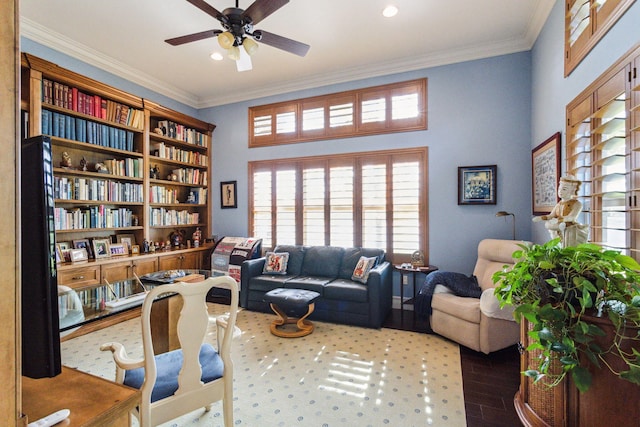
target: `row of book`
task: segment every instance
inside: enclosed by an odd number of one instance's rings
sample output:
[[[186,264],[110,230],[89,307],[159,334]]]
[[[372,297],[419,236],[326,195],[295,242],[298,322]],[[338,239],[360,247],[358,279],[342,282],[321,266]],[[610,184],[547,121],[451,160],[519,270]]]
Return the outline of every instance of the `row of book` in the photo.
[[[103,161],[109,172],[113,175],[127,177],[143,178],[143,172],[142,168],[143,164],[143,160],[139,158],[127,158],[123,159],[110,159]]]
[[[144,114],[143,110],[137,109],[124,104],[103,98],[98,95],[93,95],[82,92],[77,88],[43,78],[42,83],[42,103],[51,105],[88,115],[115,123],[132,127],[143,129],[144,125]]]
[[[161,142],[154,144],[153,149],[150,154],[160,158],[203,166],[208,166],[208,156],[201,153],[181,149]]]
[[[168,226],[191,225],[199,224],[199,213],[195,212],[171,210],[163,208],[150,208],[150,226]]]
[[[203,188],[194,188],[190,190],[186,200],[179,200],[178,196],[181,193],[175,188],[166,187],[164,186],[152,185],[150,188],[150,192],[149,197],[150,203],[163,204],[185,203],[190,204],[206,204],[207,190]]]
[[[54,208],[54,225],[56,230],[75,230],[105,228],[116,228],[129,227],[133,226],[133,214],[131,210],[124,208],[109,208],[102,205],[98,206],[93,206],[85,208],[79,208],[68,210],[64,208]]]
[[[43,134],[106,147],[129,151],[133,151],[134,141],[134,132],[79,118],[56,112],[42,109],[42,132]]]
[[[61,200],[101,201],[116,202],[126,202],[143,203],[143,185],[139,183],[120,182],[111,180],[87,178],[78,177],[74,178],[63,176],[54,176],[54,198]]]
[[[78,290],[77,295],[81,302],[82,306],[92,310],[100,311],[104,310],[104,303],[126,297],[142,291],[137,283],[128,281],[119,282],[111,283],[110,289],[107,285],[84,290]],[[62,294],[58,296],[58,300],[60,317],[69,310],[74,310],[83,309],[75,306],[75,298],[70,294]]]
[[[175,169],[171,172],[176,175],[176,182],[191,184],[196,185],[200,185],[207,186],[207,171],[202,171],[198,169],[188,168],[183,168],[181,169]]]
[[[160,120],[157,127],[161,130],[164,136],[171,138],[177,139],[184,142],[204,147],[207,147],[207,142],[206,135],[196,130],[168,120]]]

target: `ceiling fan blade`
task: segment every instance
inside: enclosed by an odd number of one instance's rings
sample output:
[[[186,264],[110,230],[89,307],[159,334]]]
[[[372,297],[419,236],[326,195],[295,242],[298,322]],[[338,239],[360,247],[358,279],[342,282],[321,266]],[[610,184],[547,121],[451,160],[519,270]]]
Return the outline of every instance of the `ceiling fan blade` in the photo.
[[[243,12],[242,17],[245,18],[250,18],[253,25],[255,25],[289,2],[289,0],[257,0],[253,3]]]
[[[200,9],[211,16],[218,20],[220,20],[220,18],[224,16],[223,14],[203,0],[187,0],[187,1]]]
[[[239,47],[240,57],[236,62],[237,71],[239,72],[252,70],[252,63],[251,58],[248,53],[247,53],[243,47]]]
[[[215,37],[223,31],[219,30],[208,30],[206,31],[200,32],[188,35],[173,38],[165,40],[165,42],[174,46],[180,45],[192,42],[209,38]]]
[[[281,36],[261,30],[256,30],[253,34],[256,40],[273,47],[304,57],[310,48],[310,46],[306,44]]]

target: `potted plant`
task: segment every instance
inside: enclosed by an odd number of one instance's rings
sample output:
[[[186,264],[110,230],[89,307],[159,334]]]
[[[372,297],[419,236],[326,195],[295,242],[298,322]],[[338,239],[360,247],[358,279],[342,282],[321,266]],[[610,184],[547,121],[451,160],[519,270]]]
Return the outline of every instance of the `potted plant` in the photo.
[[[519,323],[524,317],[530,325],[527,351],[536,350],[539,355],[537,369],[528,369],[522,374],[552,386],[559,385],[568,375],[581,393],[590,389],[592,381],[589,364],[610,369],[618,377],[640,386],[640,265],[632,258],[613,250],[608,250],[594,244],[585,243],[574,247],[560,247],[560,239],[554,239],[542,245],[532,244],[519,245],[522,249],[512,254],[517,263],[510,269],[504,269],[494,274],[493,279],[497,285],[495,293],[502,306],[515,305],[514,316]],[[602,321],[594,322],[595,318],[610,319],[610,340],[602,340],[606,334],[602,327]],[[612,357],[619,360],[611,364]]]

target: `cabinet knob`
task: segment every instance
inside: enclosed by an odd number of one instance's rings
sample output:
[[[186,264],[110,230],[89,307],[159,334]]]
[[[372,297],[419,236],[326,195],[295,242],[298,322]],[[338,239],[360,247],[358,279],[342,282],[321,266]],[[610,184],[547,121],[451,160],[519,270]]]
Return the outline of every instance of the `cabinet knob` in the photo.
[[[72,277],[72,280],[81,280],[85,278],[85,277],[81,275],[82,276],[76,276]]]

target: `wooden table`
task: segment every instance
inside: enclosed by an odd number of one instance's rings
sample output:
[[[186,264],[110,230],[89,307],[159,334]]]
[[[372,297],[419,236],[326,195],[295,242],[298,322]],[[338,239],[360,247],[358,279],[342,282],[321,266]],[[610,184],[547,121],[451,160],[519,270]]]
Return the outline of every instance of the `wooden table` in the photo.
[[[407,268],[400,265],[393,265],[394,269],[400,273],[400,291],[401,303],[400,308],[403,312],[405,304],[412,305],[414,304],[416,293],[416,273],[421,273],[427,275],[433,272],[438,270],[438,267],[431,265],[420,267],[415,267]],[[404,277],[409,277],[407,276],[411,276],[413,291],[412,296],[406,300],[404,298]]]
[[[70,416],[66,421],[55,426],[90,427],[96,426],[125,427],[130,427],[130,411],[140,404],[140,391],[96,376],[63,366],[61,374],[52,378],[34,379],[22,377],[22,410],[30,423],[62,409],[70,409]]]

